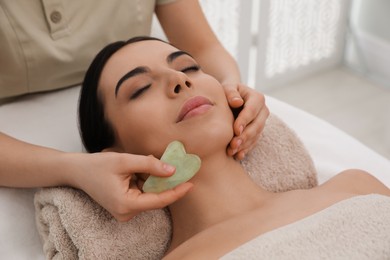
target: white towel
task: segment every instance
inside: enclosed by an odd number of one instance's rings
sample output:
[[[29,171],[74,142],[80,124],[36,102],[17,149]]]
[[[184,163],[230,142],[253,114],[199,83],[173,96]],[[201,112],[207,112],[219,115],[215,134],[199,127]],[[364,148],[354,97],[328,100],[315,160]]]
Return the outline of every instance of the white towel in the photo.
[[[372,195],[358,196],[339,202],[315,214],[305,218],[299,221],[266,233],[250,241],[222,257],[221,260],[248,259],[295,259],[299,260],[310,259],[368,259],[372,260],[375,259],[390,259],[390,197],[373,194]]]

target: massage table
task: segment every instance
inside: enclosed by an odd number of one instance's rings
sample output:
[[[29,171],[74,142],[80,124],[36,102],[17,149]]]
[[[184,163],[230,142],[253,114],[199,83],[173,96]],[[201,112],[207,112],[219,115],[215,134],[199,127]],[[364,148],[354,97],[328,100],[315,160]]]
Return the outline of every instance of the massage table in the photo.
[[[306,112],[267,95],[266,102],[271,112],[277,115],[287,123],[297,134],[303,142],[313,159],[318,175],[319,183],[322,183],[344,169],[351,168],[359,168],[368,171],[390,187],[390,161],[362,144],[357,140],[326,122]],[[0,131],[24,141],[68,152],[83,152],[83,147],[78,133],[77,120],[77,107],[79,86],[46,93],[28,95],[18,98],[11,102],[0,105]],[[45,259],[43,254],[42,245],[36,228],[33,201],[35,189],[24,189],[0,188],[0,259]]]

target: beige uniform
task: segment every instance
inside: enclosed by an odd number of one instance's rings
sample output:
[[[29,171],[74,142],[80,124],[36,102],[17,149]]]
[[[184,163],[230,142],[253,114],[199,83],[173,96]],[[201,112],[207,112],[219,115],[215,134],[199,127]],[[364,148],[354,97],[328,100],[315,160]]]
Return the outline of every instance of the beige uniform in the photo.
[[[119,40],[125,40],[133,36],[150,34],[152,17],[155,9],[155,5],[169,3],[176,0],[46,0],[0,0],[0,98],[8,97],[28,93],[56,89],[79,84],[82,82],[86,69],[97,52],[108,43]]]

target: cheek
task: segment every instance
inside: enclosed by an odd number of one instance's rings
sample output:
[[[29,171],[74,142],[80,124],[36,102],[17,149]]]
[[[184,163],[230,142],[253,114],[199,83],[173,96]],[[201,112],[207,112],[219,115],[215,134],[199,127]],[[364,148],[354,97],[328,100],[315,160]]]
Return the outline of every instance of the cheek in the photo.
[[[212,130],[210,131],[215,130],[215,137],[219,134],[223,135],[226,139],[230,141],[230,140],[233,136],[233,126],[234,118],[232,113],[229,107],[227,105],[217,108],[220,110],[218,114],[218,117],[216,117],[212,120],[210,120],[210,124],[209,129]]]
[[[203,92],[204,91],[208,95],[213,98],[215,102],[216,102],[220,105],[226,105],[228,108],[228,104],[224,90],[222,86],[216,79],[206,74],[200,79],[200,83],[199,86],[201,86]]]
[[[218,83],[219,84],[214,86],[216,87],[210,88],[212,92],[218,105],[218,116],[210,121],[209,129],[208,130],[210,134],[210,143],[212,140],[219,141],[222,147],[226,147],[230,142],[234,135],[233,128],[234,119],[232,111],[229,105],[224,91],[222,86]]]
[[[154,128],[154,125],[151,125],[149,120],[146,119],[150,117],[148,115],[142,116],[142,112],[140,114],[122,119],[121,127],[118,127],[118,134],[121,145],[123,148],[124,152],[138,154],[145,154],[148,150],[148,143],[151,143],[153,138],[152,132]]]
[[[164,112],[155,108],[153,111],[137,108],[135,114],[133,112],[131,116],[123,117],[120,128],[118,128],[118,134],[123,151],[129,153],[147,155],[153,155],[159,159],[169,141],[173,139],[173,131],[169,130],[170,126],[167,123],[167,113],[162,113]]]

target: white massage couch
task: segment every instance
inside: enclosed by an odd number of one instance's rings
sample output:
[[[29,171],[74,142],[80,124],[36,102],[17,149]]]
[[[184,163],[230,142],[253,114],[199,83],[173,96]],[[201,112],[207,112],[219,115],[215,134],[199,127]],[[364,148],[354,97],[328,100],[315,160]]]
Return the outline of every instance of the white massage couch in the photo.
[[[348,168],[361,168],[370,172],[390,187],[390,161],[366,147],[353,138],[320,119],[271,97],[267,97],[267,103],[271,111],[283,119],[291,128],[295,130],[306,146],[314,160],[320,183],[328,179],[341,170]],[[20,98],[11,103],[0,105],[0,131],[29,142],[54,148],[65,151],[82,151],[82,146],[78,133],[76,112],[78,97],[79,87],[75,87],[49,93],[32,95]],[[0,259],[44,259],[41,243],[35,225],[33,201],[34,190],[24,189],[18,189],[0,188]]]

